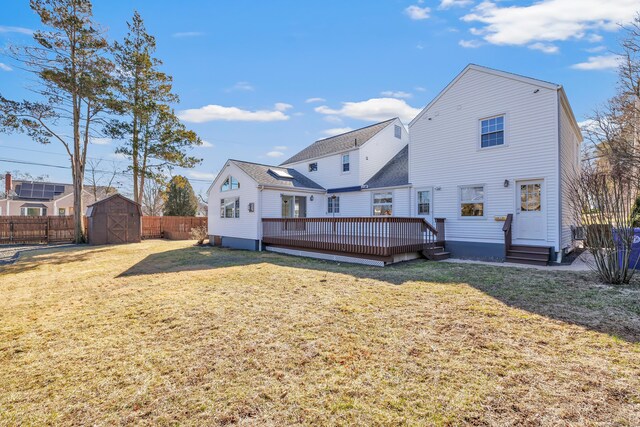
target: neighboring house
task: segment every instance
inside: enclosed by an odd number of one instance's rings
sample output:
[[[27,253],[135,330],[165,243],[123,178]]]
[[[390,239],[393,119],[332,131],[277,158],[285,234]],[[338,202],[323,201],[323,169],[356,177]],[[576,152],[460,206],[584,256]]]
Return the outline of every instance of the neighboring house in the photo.
[[[11,174],[7,173],[5,177],[5,198],[0,199],[0,216],[58,216],[73,215],[73,184],[67,184],[20,180],[13,180]],[[97,187],[95,193],[85,188],[82,194],[83,208],[115,192],[105,187]]]
[[[556,260],[572,248],[571,219],[562,177],[578,169],[581,134],[562,86],[470,64],[409,124],[409,133],[397,118],[333,137],[317,141],[278,166],[263,165],[235,160],[227,162],[209,189],[209,233],[215,243],[237,248],[260,249],[265,223],[274,223],[270,218],[333,218],[341,218],[349,224],[350,235],[368,235],[372,220],[358,222],[354,218],[398,217],[409,218],[403,228],[396,228],[407,245],[407,234],[415,234],[418,241],[433,230],[436,222],[447,231],[439,231],[437,239],[456,258],[505,259],[505,247],[510,248],[506,258],[512,261]],[[301,239],[316,239],[317,244],[304,247],[335,247],[324,243],[333,236],[312,235],[310,230],[320,227],[310,220],[299,224],[294,231],[285,221],[278,226],[278,232]],[[388,247],[397,230],[388,221],[380,233]],[[344,246],[344,251],[368,252],[361,247],[369,244],[352,240],[352,246]],[[507,217],[513,241],[507,246],[503,229]],[[431,225],[419,232],[412,228],[418,217]],[[331,234],[344,233],[334,227]]]

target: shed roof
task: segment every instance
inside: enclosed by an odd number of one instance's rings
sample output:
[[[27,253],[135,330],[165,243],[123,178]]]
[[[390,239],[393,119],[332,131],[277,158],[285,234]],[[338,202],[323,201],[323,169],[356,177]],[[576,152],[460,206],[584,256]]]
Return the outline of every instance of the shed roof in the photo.
[[[112,195],[101,200],[95,202],[87,206],[87,208],[92,208],[88,210],[87,216],[90,216],[95,206],[107,203],[115,198],[120,198],[129,203],[135,205],[140,215],[142,215],[142,212],[140,204],[118,193]]]
[[[395,118],[388,120],[355,130],[324,139],[318,140],[302,150],[281,164],[285,165],[328,155],[345,151],[351,148],[358,148],[364,144],[379,132],[397,119]]]

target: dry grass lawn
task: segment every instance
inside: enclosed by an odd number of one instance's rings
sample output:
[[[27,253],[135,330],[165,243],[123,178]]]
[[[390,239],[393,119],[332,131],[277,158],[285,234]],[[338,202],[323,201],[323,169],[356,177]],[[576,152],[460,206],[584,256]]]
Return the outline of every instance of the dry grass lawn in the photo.
[[[193,247],[191,242],[150,241],[133,245],[60,250],[26,255],[16,264],[0,268],[0,425],[227,425],[260,426],[307,425],[640,425],[640,286],[613,288],[595,283],[590,275],[418,261],[386,268],[359,267],[268,254]]]

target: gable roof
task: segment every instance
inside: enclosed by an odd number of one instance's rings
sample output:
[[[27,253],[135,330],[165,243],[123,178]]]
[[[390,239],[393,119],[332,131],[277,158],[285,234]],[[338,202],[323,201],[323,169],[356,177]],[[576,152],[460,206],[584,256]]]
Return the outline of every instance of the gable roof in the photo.
[[[469,64],[425,107],[422,110],[408,125],[410,127],[423,116],[426,111],[436,102],[454,85],[469,71],[473,70],[489,74],[519,81],[553,90],[558,90],[562,88],[561,85],[512,73],[474,64]]]
[[[305,176],[293,169],[236,160],[229,160],[232,162],[260,185],[284,187],[301,188],[324,190],[324,188]],[[286,178],[278,176],[273,172],[285,172],[294,178]]]
[[[286,165],[345,151],[351,148],[357,148],[361,146],[396,119],[396,118],[388,120],[355,130],[327,138],[316,141],[293,156],[280,165]]]
[[[110,201],[115,198],[119,198],[124,200],[126,202],[135,205],[140,215],[142,215],[141,205],[133,200],[126,197],[118,193],[116,193],[103,199],[95,202],[87,206],[87,208],[93,208],[94,206],[106,203]],[[87,211],[87,216],[91,216],[92,209]]]
[[[408,145],[404,145],[406,146],[401,150],[384,166],[370,179],[364,185],[365,188],[374,188],[391,187],[404,185],[408,185],[409,181],[408,170]]]

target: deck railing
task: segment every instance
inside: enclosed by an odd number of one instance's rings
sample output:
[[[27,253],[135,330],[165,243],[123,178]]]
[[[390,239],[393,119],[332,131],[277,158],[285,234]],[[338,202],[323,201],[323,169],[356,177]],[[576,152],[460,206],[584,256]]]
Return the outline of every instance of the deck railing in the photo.
[[[422,218],[386,217],[351,217],[349,218],[263,218],[262,240],[264,244],[286,247],[321,251],[387,257],[397,254],[420,251],[439,242],[437,229]]]

